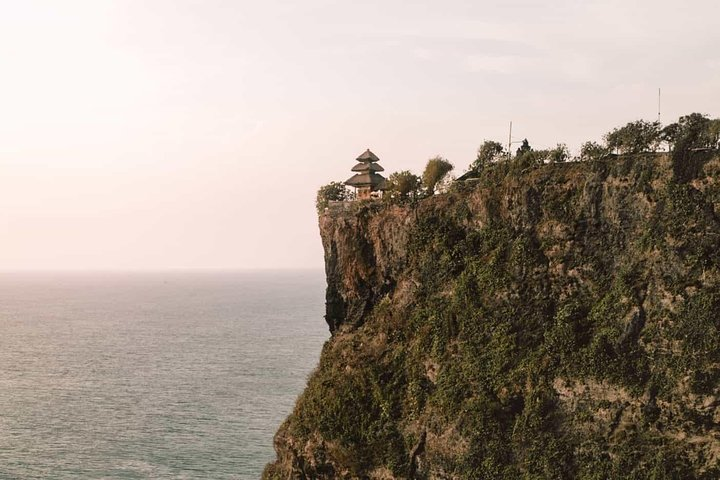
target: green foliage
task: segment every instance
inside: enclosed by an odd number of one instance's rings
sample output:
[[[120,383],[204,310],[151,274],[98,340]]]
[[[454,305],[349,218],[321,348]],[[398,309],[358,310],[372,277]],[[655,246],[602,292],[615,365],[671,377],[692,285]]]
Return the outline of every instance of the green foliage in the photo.
[[[316,197],[316,206],[318,213],[322,213],[328,206],[330,201],[342,201],[351,200],[354,198],[354,194],[347,188],[343,182],[332,182],[321,187],[318,191]]]
[[[428,160],[422,176],[422,183],[426,189],[427,193],[431,195],[435,193],[436,186],[453,170],[454,166],[448,161],[442,157],[438,156]]]
[[[693,113],[679,118],[678,122],[669,125],[662,130],[662,139],[668,143],[673,152],[673,167],[676,180],[683,182],[697,174],[696,170],[699,166],[692,156],[692,151],[699,150],[720,148],[720,119],[710,119],[705,115],[698,113]]]
[[[402,367],[403,358],[401,354],[382,360],[363,358],[361,362],[349,364],[343,369],[336,368],[343,363],[343,352],[341,348],[324,351],[323,362],[309,382],[305,393],[299,400],[290,427],[292,433],[300,438],[304,438],[316,430],[327,440],[339,442],[336,454],[356,477],[371,468],[378,462],[400,472],[407,471],[406,446],[398,429],[397,419],[401,414],[401,394],[407,381]],[[352,349],[356,349],[358,345],[347,345]]]
[[[624,126],[617,128],[606,134],[605,139],[608,148],[623,154],[636,154],[650,151],[655,152],[661,140],[659,122],[649,122],[642,120],[630,122]]]
[[[532,151],[532,147],[530,146],[528,141],[526,137],[522,142],[520,147],[516,150],[516,156],[520,156],[528,152]]]
[[[716,118],[711,120],[707,128],[708,146],[714,148],[720,148],[720,118]]]
[[[501,143],[495,141],[487,140],[479,147],[475,161],[470,165],[469,170],[480,171],[490,165],[490,164],[499,160],[505,155],[504,149]]]
[[[660,141],[667,143],[671,150],[674,149],[676,144],[682,135],[682,130],[679,122],[675,122],[666,126],[661,129],[660,134]]]
[[[717,319],[720,311],[720,291],[716,291],[704,292],[694,296],[687,300],[682,311],[678,312],[674,322],[672,331],[682,348],[681,355],[678,355],[676,367],[684,374],[690,378],[690,387],[694,393],[710,395],[720,382],[720,324]],[[703,368],[702,366],[709,363],[711,368]]]
[[[686,406],[683,388],[695,395],[717,395],[720,382],[720,252],[717,248],[720,226],[716,215],[720,186],[668,180],[667,162],[614,156],[593,164],[570,163],[560,168],[542,168],[549,152],[526,149],[511,161],[486,165],[477,182],[421,206],[406,217],[407,251],[389,276],[398,275],[408,286],[398,295],[389,294],[376,303],[360,328],[334,336],[324,349],[322,359],[288,424],[297,441],[321,438],[329,456],[347,466],[349,476],[365,478],[372,469],[386,467],[397,477],[410,478],[409,452],[417,442],[420,427],[434,442],[432,465],[449,478],[705,479],[718,478],[718,468],[700,469],[709,463],[672,436],[691,427],[713,429],[713,417]],[[404,199],[419,196],[419,179],[408,172],[400,172],[408,181]],[[570,401],[555,384],[562,378],[568,390],[597,389]],[[608,150],[591,143],[580,156],[587,160],[603,158]]]
[[[555,148],[549,150],[547,158],[548,163],[563,163],[569,159],[570,155],[568,148],[565,144],[558,144]]]
[[[609,152],[609,149],[602,145],[596,142],[588,141],[583,143],[580,150],[580,160],[586,161],[599,160],[606,156]]]
[[[530,149],[513,158],[511,162],[509,173],[516,177],[521,174],[526,170],[538,166],[543,165],[548,156],[549,152],[548,150],[536,150]]]
[[[420,177],[407,170],[395,172],[390,175],[387,180],[387,187],[383,198],[391,202],[404,202],[419,199],[422,195],[422,188],[421,190],[422,181]]]
[[[662,131],[663,140],[668,142],[673,150],[678,151],[688,151],[695,148],[712,148],[717,147],[720,134],[720,119],[711,120],[705,115],[698,113],[693,113],[679,118],[678,122],[666,126]]]

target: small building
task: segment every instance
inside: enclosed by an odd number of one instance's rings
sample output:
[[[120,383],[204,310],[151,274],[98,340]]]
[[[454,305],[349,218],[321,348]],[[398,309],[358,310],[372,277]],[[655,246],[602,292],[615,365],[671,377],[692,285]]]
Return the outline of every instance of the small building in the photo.
[[[384,171],[383,167],[378,164],[379,158],[368,149],[357,158],[358,163],[351,170],[357,173],[347,180],[345,184],[356,188],[356,199],[369,199],[373,197],[373,192],[380,192],[386,189],[386,179],[381,175],[376,172]]]

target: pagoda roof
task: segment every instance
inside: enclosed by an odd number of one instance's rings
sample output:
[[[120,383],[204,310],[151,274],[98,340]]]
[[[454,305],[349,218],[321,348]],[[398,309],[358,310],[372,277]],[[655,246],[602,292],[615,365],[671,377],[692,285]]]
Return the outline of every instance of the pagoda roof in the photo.
[[[353,172],[367,172],[365,171],[377,172],[384,171],[384,168],[378,164],[374,162],[366,162],[362,163],[357,163],[352,169]]]
[[[368,186],[374,189],[385,189],[386,180],[383,176],[373,172],[367,172],[365,173],[360,173],[356,174],[349,179],[345,181],[345,184],[350,186],[357,187],[366,187]]]
[[[357,159],[360,162],[379,162],[380,160],[377,156],[368,149],[360,155]]]

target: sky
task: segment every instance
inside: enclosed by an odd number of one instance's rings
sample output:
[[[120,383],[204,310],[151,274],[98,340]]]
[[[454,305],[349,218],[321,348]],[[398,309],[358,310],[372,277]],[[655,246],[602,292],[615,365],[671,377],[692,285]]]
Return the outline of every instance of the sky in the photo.
[[[658,87],[662,89],[661,118],[666,124],[691,111],[720,117],[720,4],[715,0],[496,1],[197,0],[0,0],[0,270],[102,270],[323,268],[314,199],[318,186],[350,177],[354,159],[368,147],[379,156],[387,173],[408,168],[419,174],[428,158],[442,154],[463,173],[483,140],[507,141],[509,122],[513,122],[513,140],[527,139],[538,149],[564,142],[574,151],[584,140],[598,140],[612,128],[637,119],[658,119]]]

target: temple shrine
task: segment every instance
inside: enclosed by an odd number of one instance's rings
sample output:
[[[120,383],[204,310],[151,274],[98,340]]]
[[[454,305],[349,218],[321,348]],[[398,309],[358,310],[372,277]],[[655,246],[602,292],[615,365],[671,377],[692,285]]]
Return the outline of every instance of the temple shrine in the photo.
[[[379,158],[368,149],[357,158],[358,163],[352,168],[352,172],[358,172],[345,182],[346,185],[354,187],[356,191],[356,197],[358,200],[365,199],[369,199],[379,195],[386,187],[386,179],[381,175],[376,172],[384,171],[383,167],[378,164]]]

